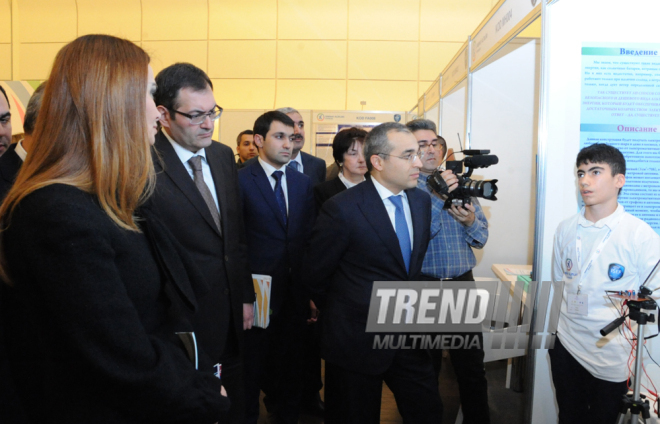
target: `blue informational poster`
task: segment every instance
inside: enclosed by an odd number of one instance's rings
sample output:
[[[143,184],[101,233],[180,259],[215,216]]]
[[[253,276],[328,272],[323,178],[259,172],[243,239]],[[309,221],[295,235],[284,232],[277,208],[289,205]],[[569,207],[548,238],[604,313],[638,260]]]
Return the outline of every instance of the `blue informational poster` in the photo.
[[[582,43],[582,68],[580,134],[580,149],[595,143],[611,144],[621,150],[627,162],[626,183],[619,199],[627,211],[648,223],[656,232],[660,233],[660,44],[644,44]]]

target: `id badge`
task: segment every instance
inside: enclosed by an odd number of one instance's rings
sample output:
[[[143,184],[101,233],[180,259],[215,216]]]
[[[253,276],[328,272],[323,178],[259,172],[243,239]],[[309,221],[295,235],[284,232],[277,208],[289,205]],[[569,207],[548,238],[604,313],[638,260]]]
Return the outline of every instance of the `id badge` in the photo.
[[[568,303],[567,311],[572,314],[586,316],[588,315],[588,298],[586,294],[569,294],[567,299]]]

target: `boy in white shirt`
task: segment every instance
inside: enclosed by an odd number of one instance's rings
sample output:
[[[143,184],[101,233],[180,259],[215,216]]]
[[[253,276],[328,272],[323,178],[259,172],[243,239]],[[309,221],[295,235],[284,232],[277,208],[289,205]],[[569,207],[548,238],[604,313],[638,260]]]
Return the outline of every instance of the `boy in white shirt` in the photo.
[[[559,423],[594,423],[603,424],[616,422],[622,397],[627,391],[628,366],[627,362],[632,348],[618,329],[603,338],[598,331],[620,316],[620,302],[614,301],[615,307],[606,296],[606,290],[638,290],[660,258],[660,236],[646,223],[626,212],[618,202],[618,196],[625,182],[625,159],[619,150],[606,144],[595,144],[580,150],[576,161],[579,189],[585,205],[578,214],[562,222],[556,231],[554,243],[553,268],[553,281],[565,281],[555,348],[549,351],[553,378],[559,410]],[[660,278],[655,276],[646,285],[652,289],[660,285]]]

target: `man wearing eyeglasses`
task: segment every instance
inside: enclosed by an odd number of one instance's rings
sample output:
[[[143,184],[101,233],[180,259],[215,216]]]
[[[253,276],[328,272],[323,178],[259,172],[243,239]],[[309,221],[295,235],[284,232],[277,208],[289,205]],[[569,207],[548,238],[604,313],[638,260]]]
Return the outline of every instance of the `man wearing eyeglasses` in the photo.
[[[378,125],[368,135],[364,144],[364,152],[371,178],[360,184],[336,195],[324,203],[313,232],[309,255],[304,273],[312,298],[322,312],[321,350],[326,362],[325,423],[379,423],[382,387],[383,380],[393,392],[404,422],[421,424],[442,422],[442,407],[430,357],[427,351],[420,349],[374,349],[374,333],[365,332],[372,290],[374,281],[415,281],[419,279],[423,259],[428,245],[431,208],[429,195],[416,187],[422,163],[417,141],[410,131],[402,124],[392,122]]]
[[[435,123],[426,119],[418,119],[406,123],[407,127],[417,139],[420,151],[424,153],[417,186],[431,195],[432,206],[431,237],[422,268],[423,280],[441,280],[466,281],[466,288],[474,278],[471,272],[477,262],[472,248],[482,249],[488,238],[488,222],[477,199],[473,198],[472,203],[461,207],[454,205],[449,209],[443,209],[445,198],[431,190],[427,183],[427,179],[441,164],[447,150],[445,139],[438,136]],[[450,349],[449,354],[458,382],[464,420],[466,424],[488,424],[490,420],[484,364],[483,337],[479,332],[480,346],[469,349]],[[442,350],[433,348],[430,352],[433,359],[436,379],[439,375],[442,361]],[[452,192],[457,186],[457,177],[450,171],[445,171],[441,174]]]
[[[194,260],[208,287],[196,287],[197,309],[192,322],[200,351],[199,370],[216,371],[221,367],[221,379],[231,401],[231,409],[225,422],[242,423],[244,410],[244,392],[242,366],[244,330],[252,327],[254,291],[248,266],[243,216],[239,208],[240,203],[236,165],[232,149],[212,140],[214,124],[223,111],[215,102],[212,83],[204,71],[188,63],[177,63],[162,70],[156,77],[157,89],[154,99],[161,113],[160,122],[162,127],[156,136],[154,162],[157,175],[157,186],[148,206],[157,213]]]

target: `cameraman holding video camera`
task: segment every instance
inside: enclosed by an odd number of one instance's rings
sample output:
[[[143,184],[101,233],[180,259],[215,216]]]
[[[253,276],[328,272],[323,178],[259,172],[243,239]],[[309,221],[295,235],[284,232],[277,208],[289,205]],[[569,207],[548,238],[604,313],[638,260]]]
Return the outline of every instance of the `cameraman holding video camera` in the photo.
[[[431,194],[432,206],[431,237],[422,268],[423,275],[429,280],[474,281],[472,269],[477,264],[472,248],[482,249],[488,240],[488,224],[478,200],[474,197],[463,206],[452,205],[449,209],[443,209],[446,197],[438,194],[429,187],[427,179],[440,165],[447,151],[445,139],[437,135],[436,125],[432,121],[424,119],[417,119],[406,124],[417,140],[423,156],[417,187]],[[458,382],[465,424],[477,423],[484,424],[490,422],[487,394],[487,385],[483,360],[484,356],[482,335],[479,335],[480,341],[478,348],[466,349],[450,349],[449,352]],[[450,193],[458,187],[458,179],[450,169],[441,173]],[[436,376],[439,376],[443,350],[431,350]]]

